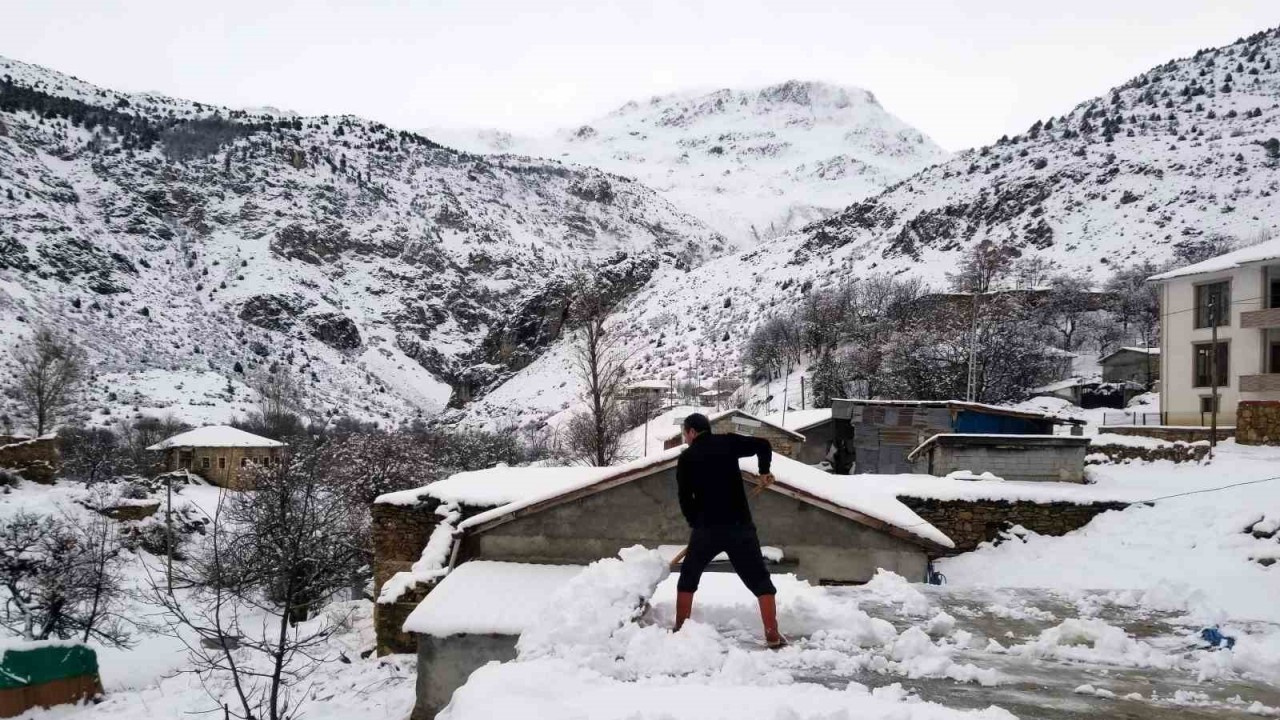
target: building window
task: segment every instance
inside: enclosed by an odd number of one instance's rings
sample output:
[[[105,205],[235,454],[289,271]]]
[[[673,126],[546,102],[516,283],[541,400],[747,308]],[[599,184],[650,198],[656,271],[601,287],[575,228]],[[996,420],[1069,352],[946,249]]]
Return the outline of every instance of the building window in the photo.
[[[1195,328],[1209,328],[1215,316],[1217,326],[1224,326],[1229,325],[1230,313],[1230,281],[1224,281],[1195,286]]]
[[[223,471],[226,467],[226,457],[218,457],[218,468]]]
[[[1280,308],[1280,279],[1273,279],[1275,278],[1269,280],[1269,291],[1268,308]]]
[[[1220,408],[1220,396],[1215,398],[1214,396],[1202,396],[1200,399],[1200,414],[1207,414],[1216,412],[1215,408],[1215,404]],[[1213,402],[1217,399],[1217,403]]]
[[[1273,374],[1280,373],[1280,341],[1272,341],[1269,343],[1268,362],[1267,372]]]
[[[242,457],[240,461],[240,467],[245,469],[248,465],[248,458],[246,457]]]
[[[1215,384],[1220,387],[1228,386],[1229,352],[1228,343],[1220,341],[1217,345],[1216,370],[1216,383],[1211,382],[1210,373],[1210,354],[1212,343],[1198,343],[1193,345],[1194,351],[1194,387],[1209,387]]]
[[[201,457],[201,469],[208,470],[211,466],[211,462],[209,457]]]

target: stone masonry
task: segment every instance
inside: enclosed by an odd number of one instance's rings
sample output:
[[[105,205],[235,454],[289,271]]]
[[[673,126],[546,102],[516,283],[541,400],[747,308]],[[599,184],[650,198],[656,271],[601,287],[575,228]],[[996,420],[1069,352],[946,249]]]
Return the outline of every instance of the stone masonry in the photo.
[[[1208,441],[1210,437],[1210,431],[1209,427],[1189,426],[1160,426],[1118,425],[1116,426],[1103,426],[1098,429],[1099,434],[1114,434],[1144,437],[1151,437],[1163,440],[1187,442]],[[1220,441],[1236,436],[1236,426],[1218,426],[1216,438]]]
[[[378,596],[384,583],[398,572],[407,571],[421,557],[422,551],[440,518],[435,512],[435,502],[431,501],[412,506],[372,504],[372,530],[374,549],[374,597]],[[378,655],[416,652],[416,639],[399,629],[408,615],[426,595],[428,588],[414,588],[404,593],[395,603],[375,603],[374,615]]]
[[[1082,527],[1098,515],[1109,510],[1119,510],[1126,507],[1126,503],[1104,503],[1078,504],[1065,502],[1043,503],[995,500],[940,500],[899,495],[898,499],[953,540],[956,547],[942,554],[953,555],[974,550],[980,543],[996,539],[1001,531],[1016,524],[1042,535],[1061,536]]]
[[[1237,415],[1236,439],[1239,444],[1256,445],[1280,445],[1280,401],[1242,401],[1238,404]]]
[[[1151,461],[1158,460],[1168,460],[1175,463],[1192,462],[1200,462],[1208,454],[1209,446],[1206,440],[1194,443],[1176,442],[1168,443],[1159,447],[1138,447],[1114,444],[1092,444],[1086,457],[1086,464],[1118,463],[1133,460]],[[1090,459],[1097,454],[1105,455],[1105,459]]]
[[[57,446],[58,442],[56,435],[48,435],[38,438],[0,435],[0,467],[15,471],[25,479],[42,484],[52,483],[60,466],[60,457]]]

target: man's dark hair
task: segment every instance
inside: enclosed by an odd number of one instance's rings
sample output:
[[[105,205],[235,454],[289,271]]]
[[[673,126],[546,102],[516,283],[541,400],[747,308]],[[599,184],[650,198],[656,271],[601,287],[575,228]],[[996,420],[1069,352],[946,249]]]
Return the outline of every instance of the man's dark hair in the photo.
[[[711,432],[711,427],[710,422],[706,416],[700,413],[692,413],[684,418],[682,425],[683,429],[688,430],[692,430],[698,433]]]

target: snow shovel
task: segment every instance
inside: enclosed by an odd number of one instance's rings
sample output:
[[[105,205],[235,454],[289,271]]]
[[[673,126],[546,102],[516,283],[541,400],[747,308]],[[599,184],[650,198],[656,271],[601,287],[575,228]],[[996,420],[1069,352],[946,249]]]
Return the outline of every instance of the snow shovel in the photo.
[[[753,499],[762,493],[767,486],[761,482],[761,475],[743,470],[742,473],[743,477],[756,485],[748,494],[748,500]],[[686,545],[682,550],[677,553],[669,563],[669,569],[674,570],[680,565],[687,554],[689,547]]]

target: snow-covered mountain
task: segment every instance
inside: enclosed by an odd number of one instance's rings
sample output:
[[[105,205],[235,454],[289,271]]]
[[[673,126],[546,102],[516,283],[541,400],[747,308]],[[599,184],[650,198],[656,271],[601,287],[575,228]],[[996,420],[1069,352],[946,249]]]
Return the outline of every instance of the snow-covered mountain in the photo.
[[[620,295],[640,286],[660,267],[687,267],[722,249],[723,238],[637,182],[601,171],[543,160],[458,152],[412,133],[353,117],[303,117],[275,111],[239,111],[155,95],[116,93],[40,67],[0,58],[0,373],[12,348],[40,322],[72,332],[89,351],[95,378],[85,403],[101,421],[121,412],[172,410],[187,419],[223,420],[253,401],[252,378],[272,368],[289,367],[305,380],[309,406],[318,412],[386,419],[428,415],[528,361],[557,333],[565,311],[569,271],[583,262],[599,263]]]
[[[1101,282],[1117,267],[1143,260],[1166,261],[1181,246],[1230,239],[1244,244],[1277,232],[1280,219],[1280,31],[1268,30],[1195,56],[1165,63],[1060,115],[1036,123],[1023,134],[959,154],[799,232],[760,247],[717,259],[690,271],[661,271],[619,310],[614,321],[625,337],[634,377],[706,378],[740,374],[739,353],[750,332],[772,312],[793,305],[806,289],[874,273],[913,274],[939,287],[967,249],[987,239],[1027,257],[1040,257],[1052,268]],[[467,411],[462,421],[481,424],[536,422],[571,405],[574,387],[565,383],[567,349],[562,343]]]
[[[794,231],[855,201],[870,196],[947,156],[945,152],[925,136],[884,109],[870,91],[816,82],[793,81],[749,90],[723,89],[712,92],[688,92],[629,102],[601,119],[545,137],[523,137],[500,131],[430,130],[428,134],[444,143],[476,152],[515,153],[588,165],[636,178],[744,247]]]

